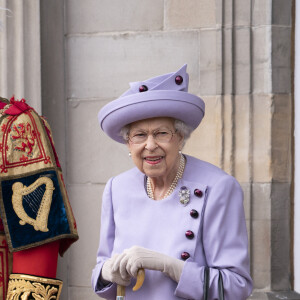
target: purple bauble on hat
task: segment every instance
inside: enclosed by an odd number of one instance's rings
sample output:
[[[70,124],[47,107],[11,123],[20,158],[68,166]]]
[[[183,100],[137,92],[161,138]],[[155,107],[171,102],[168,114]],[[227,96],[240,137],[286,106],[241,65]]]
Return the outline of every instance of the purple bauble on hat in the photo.
[[[137,121],[157,117],[170,117],[181,120],[193,129],[197,128],[204,116],[205,110],[205,104],[203,100],[195,95],[188,93],[188,86],[189,78],[186,72],[187,65],[185,65],[175,73],[170,73],[152,78],[141,82],[130,83],[130,89],[123,94],[117,99],[104,106],[98,113],[98,120],[103,131],[110,137],[116,141],[122,143],[126,143],[120,133],[121,129],[128,124]]]

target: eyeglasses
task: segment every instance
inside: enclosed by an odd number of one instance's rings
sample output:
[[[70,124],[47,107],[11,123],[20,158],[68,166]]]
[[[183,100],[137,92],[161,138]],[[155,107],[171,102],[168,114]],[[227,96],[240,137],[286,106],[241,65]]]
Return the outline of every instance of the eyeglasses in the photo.
[[[173,132],[172,131],[167,129],[162,129],[164,130],[159,130],[155,131],[149,135],[152,135],[155,141],[161,143],[166,143],[170,142],[173,136],[177,131]],[[141,131],[137,131],[139,132],[135,132],[132,134],[128,135],[128,139],[134,144],[141,144],[146,142],[148,138],[149,134],[145,132]]]

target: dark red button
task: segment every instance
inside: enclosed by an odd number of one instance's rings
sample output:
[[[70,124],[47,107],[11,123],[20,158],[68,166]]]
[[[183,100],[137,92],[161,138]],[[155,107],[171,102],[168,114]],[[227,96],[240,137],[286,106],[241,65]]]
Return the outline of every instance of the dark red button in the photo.
[[[148,89],[149,88],[145,85],[141,85],[139,88],[139,92],[146,92]]]
[[[183,81],[183,80],[182,76],[179,75],[175,77],[175,82],[177,85],[181,85]]]
[[[201,190],[197,189],[195,189],[194,192],[195,196],[200,197],[204,196],[203,195],[203,192]]]
[[[193,231],[189,230],[187,230],[185,234],[185,236],[189,239],[193,239],[194,238],[194,234]]]
[[[196,219],[197,217],[198,219],[199,214],[197,210],[193,209],[190,211],[190,215],[191,217]]]
[[[190,256],[191,255],[187,252],[182,252],[181,257],[183,260],[187,260]]]

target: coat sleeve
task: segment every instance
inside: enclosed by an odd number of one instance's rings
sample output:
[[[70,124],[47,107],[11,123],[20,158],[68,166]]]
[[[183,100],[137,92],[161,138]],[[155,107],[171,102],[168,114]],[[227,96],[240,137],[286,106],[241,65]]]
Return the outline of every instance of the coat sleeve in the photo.
[[[96,265],[92,272],[92,287],[95,293],[101,297],[103,297],[106,299],[116,299],[116,284],[111,284],[104,286],[100,280],[100,275],[102,267],[104,263],[111,255],[113,248],[115,236],[115,225],[114,221],[112,199],[111,192],[112,178],[107,183],[103,193],[102,201],[101,220],[100,239],[99,246],[97,254],[97,260]]]
[[[206,200],[206,207],[204,212],[203,231],[203,247],[207,263],[210,268],[210,282],[209,295],[208,299],[218,299],[218,285],[219,269],[223,277],[224,293],[225,299],[245,300],[250,294],[252,290],[252,282],[249,272],[248,242],[243,203],[243,193],[239,184],[234,178],[228,175],[224,175],[208,192]],[[174,295],[187,299],[203,299],[203,293],[204,267],[190,257],[185,263],[181,277]]]

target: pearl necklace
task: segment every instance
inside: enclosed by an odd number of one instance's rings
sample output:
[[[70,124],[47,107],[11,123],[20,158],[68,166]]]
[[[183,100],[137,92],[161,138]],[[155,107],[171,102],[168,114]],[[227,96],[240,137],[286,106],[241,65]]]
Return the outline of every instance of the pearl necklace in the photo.
[[[175,189],[178,182],[182,177],[185,166],[185,160],[183,155],[181,153],[179,167],[177,171],[176,175],[171,185],[161,200],[166,198],[173,193],[174,189]],[[154,200],[154,194],[150,180],[149,176],[148,178],[147,176],[147,181],[146,185],[147,187],[147,191],[148,197]]]

